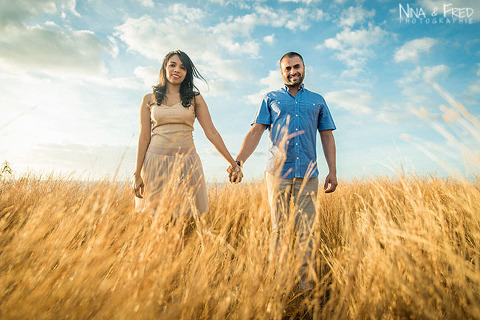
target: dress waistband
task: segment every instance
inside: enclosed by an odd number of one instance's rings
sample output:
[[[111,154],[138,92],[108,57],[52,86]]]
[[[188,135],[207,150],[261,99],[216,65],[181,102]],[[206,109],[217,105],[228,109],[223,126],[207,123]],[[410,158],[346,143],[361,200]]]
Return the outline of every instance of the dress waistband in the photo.
[[[149,145],[147,152],[148,152],[160,155],[172,155],[170,156],[179,155],[193,154],[197,152],[196,151],[195,147],[165,147],[159,146]]]

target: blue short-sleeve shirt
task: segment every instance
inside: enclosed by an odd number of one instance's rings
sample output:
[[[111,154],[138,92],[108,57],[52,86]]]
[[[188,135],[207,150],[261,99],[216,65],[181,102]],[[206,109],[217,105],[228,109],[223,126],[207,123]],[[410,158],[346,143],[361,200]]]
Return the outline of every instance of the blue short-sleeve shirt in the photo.
[[[316,131],[337,129],[324,98],[320,95],[306,89],[302,84],[295,98],[289,92],[287,86],[278,90],[267,93],[257,111],[252,124],[257,123],[268,125],[270,142],[267,171],[271,173],[287,179],[310,177],[318,177],[318,172],[316,161]]]

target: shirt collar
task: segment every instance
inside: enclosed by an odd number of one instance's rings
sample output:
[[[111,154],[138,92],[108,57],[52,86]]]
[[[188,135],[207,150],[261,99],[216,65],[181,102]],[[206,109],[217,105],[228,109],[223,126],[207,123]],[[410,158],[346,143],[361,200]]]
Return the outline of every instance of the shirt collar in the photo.
[[[298,90],[299,92],[304,90],[304,84],[302,83]],[[287,85],[284,85],[284,88],[286,92],[289,92],[289,89]]]

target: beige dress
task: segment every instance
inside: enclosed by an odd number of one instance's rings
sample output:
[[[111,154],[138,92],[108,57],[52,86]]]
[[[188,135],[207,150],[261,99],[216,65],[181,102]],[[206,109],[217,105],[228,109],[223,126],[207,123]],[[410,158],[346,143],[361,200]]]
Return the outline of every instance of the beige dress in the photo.
[[[205,213],[209,211],[206,185],[201,161],[195,149],[193,137],[195,114],[193,105],[186,109],[180,102],[172,106],[160,105],[155,104],[151,106],[152,136],[145,157],[143,167],[143,177],[145,185],[145,205],[147,210],[154,210],[171,211],[173,215],[185,213],[189,215],[193,213]]]

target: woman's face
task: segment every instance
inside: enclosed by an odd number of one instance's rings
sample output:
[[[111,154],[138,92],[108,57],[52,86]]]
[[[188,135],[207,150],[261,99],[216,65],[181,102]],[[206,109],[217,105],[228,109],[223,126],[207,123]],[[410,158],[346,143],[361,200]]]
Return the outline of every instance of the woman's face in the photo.
[[[178,55],[174,55],[169,58],[169,59],[166,66],[166,80],[172,84],[176,85],[180,85],[183,81],[184,80],[187,73],[186,67],[184,65],[180,59]]]

